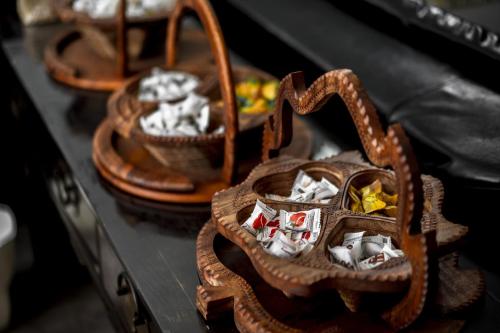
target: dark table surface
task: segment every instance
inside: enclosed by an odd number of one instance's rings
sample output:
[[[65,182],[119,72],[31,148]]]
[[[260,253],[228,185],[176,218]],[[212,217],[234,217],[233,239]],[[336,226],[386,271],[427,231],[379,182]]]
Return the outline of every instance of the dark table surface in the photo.
[[[195,242],[197,231],[206,220],[206,207],[192,207],[196,214],[179,212],[178,207],[150,208],[147,214],[133,214],[125,209],[106,188],[98,176],[91,159],[93,131],[105,115],[107,94],[76,91],[53,82],[46,73],[42,60],[42,52],[48,38],[62,27],[58,25],[24,29],[22,36],[2,40],[2,46],[8,60],[29,97],[93,208],[119,258],[129,275],[155,325],[165,332],[193,332],[210,330],[214,327],[204,322],[195,307],[195,293],[198,282],[195,258]],[[488,290],[485,302],[477,313],[472,314],[466,330],[470,332],[491,332],[500,330],[500,279],[498,275],[486,271]],[[130,207],[137,206],[132,198],[124,198]],[[464,259],[465,264],[475,266],[472,262]]]

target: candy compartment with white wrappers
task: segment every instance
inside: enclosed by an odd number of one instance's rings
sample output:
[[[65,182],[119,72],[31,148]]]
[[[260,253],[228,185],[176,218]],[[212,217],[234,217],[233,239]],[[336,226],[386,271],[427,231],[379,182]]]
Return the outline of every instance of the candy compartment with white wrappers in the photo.
[[[326,205],[332,205],[340,199],[341,194],[340,190],[344,178],[340,170],[333,165],[319,161],[317,162],[311,162],[289,171],[272,174],[263,177],[257,180],[253,185],[253,190],[263,198],[272,201],[298,202],[315,204],[319,207]]]
[[[88,14],[91,17],[95,19],[112,17],[116,14],[120,0],[74,0],[72,3],[72,7],[76,12],[80,12]],[[175,0],[127,0],[127,17],[142,17],[151,15],[158,11],[164,11],[171,10],[175,4]]]
[[[389,266],[406,261],[404,252],[399,249],[400,238],[397,233],[395,223],[387,222],[383,222],[373,219],[368,219],[361,217],[346,217],[339,219],[337,224],[330,233],[326,242],[327,246],[326,250],[330,258],[331,262],[343,268],[358,271],[373,269],[382,269],[386,266]]]
[[[258,200],[252,212],[245,222],[240,226],[254,236],[266,253],[282,258],[292,258],[304,255],[311,251],[319,237],[321,229],[321,209],[315,208],[310,210],[296,211],[291,212],[283,209],[276,210]]]

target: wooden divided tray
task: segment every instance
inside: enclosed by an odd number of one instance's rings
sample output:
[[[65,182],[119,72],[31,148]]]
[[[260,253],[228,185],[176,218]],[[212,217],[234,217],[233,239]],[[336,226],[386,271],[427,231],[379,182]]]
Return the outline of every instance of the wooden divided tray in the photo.
[[[467,228],[448,221],[442,215],[443,188],[439,180],[429,176],[421,176],[409,141],[399,123],[391,125],[384,131],[375,109],[356,76],[350,70],[334,70],[323,75],[306,89],[302,72],[292,73],[282,80],[275,112],[266,124],[263,155],[265,161],[255,168],[243,183],[215,194],[212,203],[212,218],[218,232],[239,247],[248,257],[254,268],[265,282],[289,296],[312,297],[336,289],[347,307],[354,313],[364,308],[369,312],[378,314],[393,329],[401,329],[410,325],[421,315],[425,305],[433,298],[440,272],[438,261],[456,248],[467,232]],[[340,95],[353,119],[370,163],[352,163],[333,158],[317,161],[304,160],[279,155],[281,147],[286,147],[292,140],[293,114],[305,115],[319,110],[332,95]],[[250,215],[257,199],[277,210],[300,211],[319,207],[321,211],[321,232],[312,250],[306,254],[289,259],[279,258],[265,252],[254,236],[240,226]],[[403,257],[393,258],[373,269],[357,271],[332,263],[327,246],[341,245],[345,232],[366,231],[368,235],[380,234],[391,237],[395,244],[405,253]],[[397,213],[395,217],[385,217],[352,212],[350,208],[348,190],[351,184],[358,189],[371,183],[379,178],[386,193],[398,193]],[[303,170],[317,180],[324,177],[339,187],[339,192],[329,204],[316,204],[266,200],[265,193],[289,196],[294,180],[299,170]],[[475,292],[466,296],[465,303],[470,303],[477,299]],[[461,275],[457,270],[457,281]]]
[[[236,328],[241,332],[393,332],[375,313],[364,310],[354,313],[347,310],[338,294],[333,289],[310,298],[296,297],[288,298],[284,293],[265,282],[254,268],[248,257],[240,248],[217,233],[215,225],[210,220],[200,232],[197,241],[197,263],[201,284],[198,288],[196,303],[199,310],[206,320],[216,325],[218,319],[233,315]],[[439,259],[440,271],[437,295],[433,303],[433,309],[425,312],[421,320],[406,329],[409,332],[444,332],[448,333],[459,332],[464,324],[463,314],[475,300],[479,299],[484,289],[483,276],[477,270],[464,270],[457,268],[457,255],[452,253]],[[461,317],[457,312],[463,313]]]

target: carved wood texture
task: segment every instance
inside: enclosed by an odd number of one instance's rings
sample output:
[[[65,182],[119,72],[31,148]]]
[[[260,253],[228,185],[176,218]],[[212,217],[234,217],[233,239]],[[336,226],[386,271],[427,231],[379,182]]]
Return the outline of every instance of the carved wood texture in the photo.
[[[439,217],[441,212],[423,215],[424,187],[412,149],[402,127],[398,124],[391,125],[384,131],[374,107],[358,79],[350,70],[336,70],[324,74],[306,89],[302,72],[289,74],[281,82],[275,113],[265,125],[263,157],[266,162],[252,172],[246,182],[234,188],[215,194],[212,204],[212,215],[220,233],[241,247],[251,259],[257,271],[268,283],[291,294],[308,295],[322,288],[336,288],[344,292],[344,296],[354,295],[348,291],[362,292],[367,291],[384,292],[400,290],[405,282],[409,283],[408,290],[398,303],[381,316],[396,329],[404,328],[413,322],[421,313],[428,295],[428,283],[438,275],[435,266],[437,251],[436,233],[444,219]],[[330,207],[322,207],[324,224],[322,233],[315,249],[301,259],[286,260],[273,257],[264,252],[253,237],[238,226],[244,220],[240,215],[244,206],[251,206],[258,196],[254,194],[256,179],[275,172],[270,166],[274,165],[278,168],[289,169],[305,163],[297,160],[269,159],[278,156],[280,149],[288,145],[292,137],[292,113],[303,115],[318,111],[334,95],[339,95],[344,102],[354,121],[366,153],[371,163],[378,167],[393,167],[395,180],[395,189],[399,196],[398,211],[394,226],[379,218],[373,218],[372,223],[368,225],[361,220],[349,222],[356,215],[334,202]],[[406,255],[406,260],[393,261],[375,270],[356,272],[332,267],[324,253],[329,238],[328,234],[341,232],[335,225],[348,223],[368,226],[372,224],[394,237]],[[441,238],[448,238],[448,242],[454,243],[467,232],[462,228],[453,228],[446,236],[442,233]],[[285,209],[306,209],[307,205],[275,204]],[[338,165],[322,165],[325,170],[330,168],[330,172],[343,174]],[[429,197],[426,202],[433,203],[436,199]],[[351,173],[358,168],[350,166]],[[355,303],[345,302],[354,307]],[[441,208],[438,203],[435,208]]]

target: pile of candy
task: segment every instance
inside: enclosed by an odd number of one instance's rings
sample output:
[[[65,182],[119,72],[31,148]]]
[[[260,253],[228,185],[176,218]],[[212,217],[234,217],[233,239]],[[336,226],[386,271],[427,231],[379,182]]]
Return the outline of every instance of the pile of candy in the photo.
[[[172,71],[166,71],[156,67],[151,70],[151,75],[144,78],[140,81],[139,88],[138,99],[143,102],[174,101],[184,98],[195,90],[200,85],[200,80],[195,76],[184,72]]]
[[[277,216],[277,211],[257,200],[255,207],[251,215],[241,226],[255,237],[266,252],[272,255],[283,258],[292,258],[309,252],[318,238],[321,230],[321,212],[318,208],[307,211],[291,212],[281,210]]]
[[[210,120],[210,114],[208,98],[192,93],[183,100],[176,103],[164,102],[159,104],[159,109],[148,115],[140,118],[140,124],[143,131],[148,134],[156,136],[194,136],[206,133]],[[220,133],[225,129],[221,126],[214,131],[214,133]]]
[[[377,178],[373,183],[362,188],[359,191],[352,186],[349,186],[348,193],[351,200],[350,209],[355,212],[359,212],[379,216],[384,216],[395,217],[397,212],[397,206],[398,196],[397,194],[389,195],[383,191],[381,181]]]
[[[236,84],[236,94],[239,112],[252,114],[273,111],[279,87],[279,82],[275,80],[266,81],[255,78],[248,78]]]
[[[73,10],[86,13],[91,17],[96,19],[103,18],[108,18],[116,15],[117,7],[118,9],[119,0],[75,0],[73,3]],[[129,17],[136,17],[149,16],[159,11],[164,11],[172,9],[175,4],[175,0],[127,0],[127,11],[126,15]]]
[[[338,188],[324,177],[320,181],[316,181],[301,169],[297,175],[293,184],[291,194],[287,197],[274,194],[267,194],[264,196],[268,199],[280,201],[299,202],[319,203],[324,204],[329,203],[334,196],[338,193]]]
[[[347,268],[359,271],[375,268],[388,260],[392,258],[405,256],[402,250],[396,249],[393,245],[390,237],[381,235],[369,236],[364,236],[365,231],[352,233],[345,233],[343,242],[341,246],[328,247],[332,261]]]

